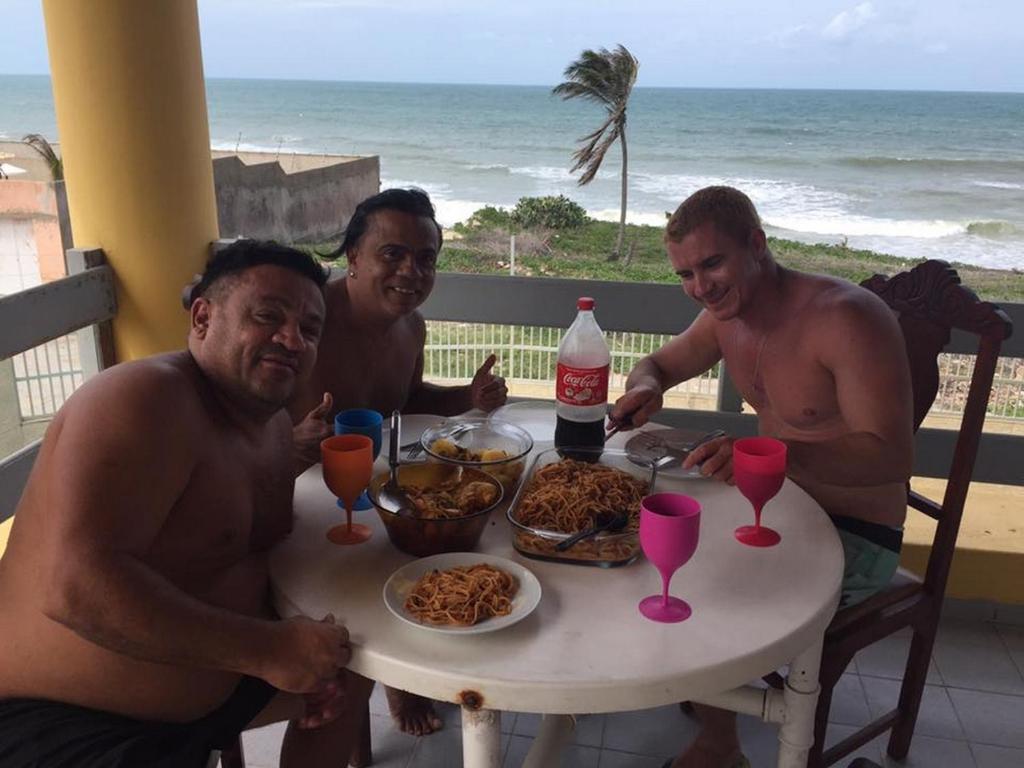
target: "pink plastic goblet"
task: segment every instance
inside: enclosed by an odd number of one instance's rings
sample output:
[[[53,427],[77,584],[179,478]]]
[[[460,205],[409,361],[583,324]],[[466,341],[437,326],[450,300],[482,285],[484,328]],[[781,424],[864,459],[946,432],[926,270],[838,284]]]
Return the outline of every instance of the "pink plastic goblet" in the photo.
[[[766,437],[741,438],[733,443],[733,474],[736,485],[744,496],[751,502],[755,512],[755,525],[738,527],[733,534],[743,544],[758,547],[770,547],[779,543],[782,537],[775,531],[761,525],[761,515],[764,505],[779,492],[786,477],[787,447],[782,441]]]
[[[676,493],[659,493],[645,497],[641,503],[639,536],[642,549],[649,561],[653,563],[661,574],[663,587],[662,594],[646,597],[638,604],[641,614],[651,620],[666,623],[682,622],[692,614],[689,604],[683,600],[668,594],[670,582],[675,571],[689,560],[698,546],[701,506],[694,498]]]

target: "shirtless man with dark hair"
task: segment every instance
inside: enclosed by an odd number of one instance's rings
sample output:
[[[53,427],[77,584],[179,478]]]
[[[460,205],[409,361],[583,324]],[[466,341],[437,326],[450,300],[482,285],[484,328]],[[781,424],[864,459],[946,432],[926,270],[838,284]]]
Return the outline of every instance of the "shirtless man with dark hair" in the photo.
[[[475,408],[490,412],[506,402],[508,390],[503,379],[490,372],[497,359],[493,354],[486,358],[468,385],[442,387],[423,380],[426,324],[418,309],[432,293],[437,261],[443,238],[431,201],[424,192],[414,189],[387,189],[358,204],[335,256],[347,258],[347,274],[326,287],[327,314],[318,362],[310,379],[299,389],[289,408],[295,422],[294,437],[299,472],[319,460],[319,442],[332,433],[334,416],[340,409],[371,408],[385,415],[395,411],[453,416]],[[444,725],[428,698],[385,687],[390,712],[399,730],[418,736],[431,733]]]
[[[227,745],[246,727],[291,719],[282,752],[283,766],[338,766],[350,754],[371,683],[345,670],[350,655],[347,631],[330,617],[277,619],[269,604],[267,550],[291,529],[293,477],[291,420],[282,408],[313,365],[324,319],[323,272],[308,256],[273,244],[240,242],[218,254],[189,298],[191,323],[187,350],[118,365],[96,376],[71,397],[50,425],[18,508],[0,570],[0,767],[205,766],[211,750]]]
[[[612,422],[640,426],[661,408],[664,390],[708,370],[722,359],[742,396],[757,412],[760,434],[783,440],[788,448],[788,475],[824,508],[835,523],[844,549],[843,605],[861,601],[886,585],[896,570],[906,509],[906,484],[912,467],[912,399],[909,368],[901,330],[886,304],[869,292],[839,279],[799,273],[775,263],[755,208],[747,196],[729,187],[708,187],[687,198],[669,220],[665,238],[668,255],[686,293],[704,308],[690,327],[637,365],[611,415]],[[740,751],[733,713],[698,707],[703,729],[692,746],[672,764],[675,768],[738,768],[747,764]],[[732,478],[732,437],[725,437],[706,444],[689,455],[683,466],[701,465],[701,473],[729,483]]]

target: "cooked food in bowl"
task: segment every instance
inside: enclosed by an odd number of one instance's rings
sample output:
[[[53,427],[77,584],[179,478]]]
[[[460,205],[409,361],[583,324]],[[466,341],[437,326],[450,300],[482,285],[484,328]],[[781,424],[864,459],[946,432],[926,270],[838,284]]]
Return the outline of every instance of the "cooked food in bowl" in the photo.
[[[637,466],[622,452],[609,449],[573,449],[571,458],[566,458],[556,449],[542,452],[537,458],[527,479],[507,513],[513,528],[513,542],[516,550],[531,557],[606,566],[626,564],[636,558],[640,551],[638,535],[640,502],[649,492],[654,479],[652,466]],[[587,530],[597,524],[624,512],[627,516],[626,526],[614,533],[603,532],[581,541],[562,553],[555,547],[570,535]]]
[[[497,462],[506,461],[511,455],[505,450],[491,448],[480,450],[473,450],[455,444],[452,440],[445,438],[439,438],[430,445],[431,452],[441,458],[454,459],[464,462],[478,463]]]
[[[501,486],[496,479],[473,467],[436,463],[399,465],[397,473],[398,484],[412,500],[414,510],[390,509],[381,499],[380,491],[388,482],[389,472],[379,473],[371,482],[367,492],[381,519],[393,544],[402,551],[418,556],[457,551],[471,551],[476,547],[490,513],[503,497]]]
[[[488,564],[480,564],[428,571],[417,582],[405,601],[404,609],[422,623],[446,626],[471,626],[493,617],[508,615],[512,610],[512,601],[519,589],[518,581],[515,576]]]
[[[501,495],[501,489],[490,483],[480,480],[463,483],[454,478],[443,485],[431,488],[422,488],[412,485],[403,487],[415,508],[418,517],[429,519],[450,519],[465,516],[493,506]]]
[[[470,418],[466,419],[453,419],[425,430],[421,438],[422,445],[431,460],[478,468],[495,477],[501,484],[506,495],[510,495],[515,492],[525,468],[527,454],[532,450],[533,441],[528,432],[512,424],[488,418]]]

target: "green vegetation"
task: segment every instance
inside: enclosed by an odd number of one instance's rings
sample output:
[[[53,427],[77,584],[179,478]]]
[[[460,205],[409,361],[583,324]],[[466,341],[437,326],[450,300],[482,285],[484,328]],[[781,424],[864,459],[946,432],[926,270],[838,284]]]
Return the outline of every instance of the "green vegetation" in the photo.
[[[512,224],[521,229],[537,229],[544,228],[560,230],[578,228],[586,224],[588,218],[585,210],[578,204],[563,195],[542,197],[524,197],[520,199],[509,217]]]
[[[617,236],[617,225],[612,222],[589,220],[582,226],[566,230],[535,228],[516,231],[516,274],[638,282],[677,282],[665,253],[662,228],[644,225],[626,225],[626,240],[631,244],[629,257],[621,262],[607,262],[607,255]],[[769,244],[778,262],[790,268],[840,277],[857,283],[877,273],[891,275],[910,268],[917,261],[836,244],[809,244],[769,237]],[[488,208],[477,212],[467,223],[458,225],[442,251],[439,270],[486,274],[508,273],[510,227],[502,209]],[[985,299],[1018,302],[1024,301],[1024,271],[989,269],[953,262],[965,283]]]
[[[587,219],[582,225],[566,229],[539,226],[519,227],[513,221],[513,212],[488,205],[446,234],[438,265],[440,271],[482,274],[509,274],[510,234],[516,234],[516,275],[635,282],[674,283],[678,281],[665,255],[662,227],[643,225],[626,225],[626,240],[631,244],[627,257],[620,262],[608,262],[607,256],[617,238],[617,223]],[[842,245],[810,244],[769,237],[769,244],[777,260],[785,266],[803,271],[830,275],[859,282],[877,273],[890,275],[909,269],[916,261]],[[1024,271],[989,269],[953,262],[964,283],[986,300],[1024,303]],[[515,209],[533,209],[536,198],[522,198]],[[333,245],[306,247],[313,253],[324,253]]]

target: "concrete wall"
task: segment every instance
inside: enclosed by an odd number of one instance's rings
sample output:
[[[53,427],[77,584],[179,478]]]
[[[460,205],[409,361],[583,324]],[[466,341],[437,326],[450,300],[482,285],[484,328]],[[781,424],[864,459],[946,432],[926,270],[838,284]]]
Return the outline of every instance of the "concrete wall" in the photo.
[[[58,197],[53,182],[11,180],[0,180],[0,295],[13,293],[65,275],[65,266],[58,212]]]
[[[318,243],[338,239],[359,202],[379,191],[379,158],[260,153],[228,153],[215,151],[213,162],[220,234],[222,238],[244,237],[276,240],[288,243]]]

